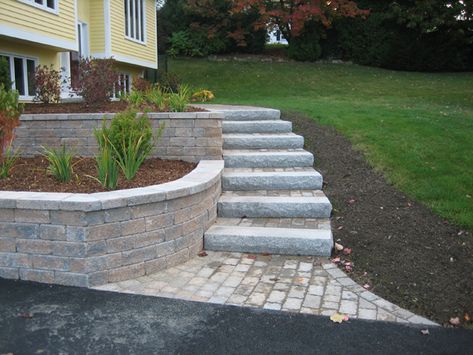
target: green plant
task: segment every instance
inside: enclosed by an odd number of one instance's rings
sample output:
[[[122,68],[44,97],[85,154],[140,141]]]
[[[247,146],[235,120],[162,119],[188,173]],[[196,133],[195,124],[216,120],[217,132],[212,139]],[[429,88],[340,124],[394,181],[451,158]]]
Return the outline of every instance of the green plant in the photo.
[[[156,106],[160,109],[158,110],[164,111],[166,107],[167,103],[166,95],[163,92],[159,86],[155,86],[150,90],[146,93],[146,100],[147,102]]]
[[[61,73],[54,69],[52,65],[49,67],[45,65],[43,66],[38,66],[35,70],[34,79],[34,83],[36,94],[34,100],[39,101],[46,104],[59,102],[60,98],[61,88]]]
[[[7,89],[5,90],[10,90],[12,83],[10,77],[11,79],[10,72],[10,65],[8,60],[4,57],[0,57],[0,86],[4,85],[2,86]]]
[[[128,102],[131,107],[135,108],[139,108],[144,104],[146,103],[146,93],[141,91],[135,90],[125,96],[125,100]]]
[[[104,144],[99,147],[99,154],[95,157],[97,165],[97,170],[98,178],[91,177],[100,182],[103,187],[113,191],[117,186],[118,182],[118,178],[119,168],[116,160],[114,157],[110,144]],[[102,131],[95,131],[96,138],[100,142],[106,143],[108,140],[105,133]]]
[[[48,170],[56,179],[62,182],[66,182],[71,179],[73,170],[72,166],[72,160],[73,156],[70,152],[66,151],[65,143],[60,149],[57,149],[42,147],[44,151],[43,156],[47,159],[49,163]]]
[[[191,92],[189,86],[185,85],[181,85],[178,92],[176,93],[170,93],[168,97],[168,104],[170,111],[175,112],[181,112],[185,111],[185,109],[190,100],[191,96]]]
[[[0,166],[0,178],[7,178],[10,174],[12,168],[16,162],[19,156],[19,150],[13,151],[12,143],[10,141],[10,144],[6,147]]]
[[[165,92],[176,92],[178,91],[181,84],[181,80],[177,74],[165,72],[161,70],[158,70],[158,78],[157,83],[162,91]]]

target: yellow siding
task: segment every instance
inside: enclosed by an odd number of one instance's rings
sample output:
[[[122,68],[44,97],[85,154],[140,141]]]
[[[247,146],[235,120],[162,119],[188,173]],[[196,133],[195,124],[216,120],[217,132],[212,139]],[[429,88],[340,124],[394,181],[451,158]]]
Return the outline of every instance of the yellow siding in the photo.
[[[0,24],[16,30],[26,31],[34,35],[39,35],[58,40],[76,42],[75,12],[75,0],[60,0],[58,14],[51,13],[47,11],[43,10],[16,0],[0,0]]]
[[[90,44],[90,52],[93,56],[93,54],[105,54],[105,32],[104,7],[103,0],[90,0],[89,11]]]
[[[55,69],[58,70],[60,69],[59,53],[56,51],[44,46],[36,46],[29,43],[15,40],[7,40],[3,38],[0,42],[0,53],[14,54],[32,58],[38,60],[38,65],[49,65],[53,64]]]
[[[143,71],[143,69],[139,67],[125,64],[123,63],[119,63],[115,68],[117,72],[122,73],[127,73],[131,75],[132,76],[132,80],[137,77],[142,77]]]
[[[117,0],[110,0],[111,35],[111,43],[112,55],[123,56],[130,58],[149,62],[154,64],[157,62],[156,43],[155,0],[146,0],[146,42],[143,44],[130,40],[125,37],[125,27],[124,2]]]
[[[85,23],[89,24],[90,22],[90,0],[77,0],[77,10],[78,20]]]

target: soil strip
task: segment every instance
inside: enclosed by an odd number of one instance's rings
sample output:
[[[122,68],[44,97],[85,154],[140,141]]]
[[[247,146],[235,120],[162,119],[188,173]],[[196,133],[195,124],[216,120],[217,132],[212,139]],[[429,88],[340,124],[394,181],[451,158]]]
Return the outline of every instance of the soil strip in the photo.
[[[451,224],[423,205],[408,197],[390,184],[366,162],[362,153],[353,149],[350,141],[331,127],[323,126],[299,113],[286,113],[285,118],[293,122],[295,132],[304,135],[306,148],[316,156],[316,168],[324,177],[324,190],[333,205],[332,228],[335,240],[353,250],[349,256],[341,252],[335,255],[354,263],[350,277],[378,295],[404,308],[444,324],[452,317],[458,316],[464,325],[472,326],[471,322],[465,322],[465,314],[473,315],[473,234]]]

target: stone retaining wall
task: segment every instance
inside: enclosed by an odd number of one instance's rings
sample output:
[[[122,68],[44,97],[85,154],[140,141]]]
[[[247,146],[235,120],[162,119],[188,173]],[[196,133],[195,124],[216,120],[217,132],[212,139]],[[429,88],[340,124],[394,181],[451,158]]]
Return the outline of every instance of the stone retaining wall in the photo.
[[[165,159],[176,159],[194,162],[212,159],[222,159],[222,123],[223,113],[211,112],[187,112],[183,113],[149,113],[148,115],[155,129],[162,123],[166,124],[163,134],[159,140],[153,155]],[[97,153],[97,145],[92,129],[101,127],[103,119],[110,120],[114,114],[81,113],[83,114],[25,114],[20,117],[21,125],[16,129],[15,148],[21,148],[21,156],[31,156],[40,154],[43,146],[50,148],[59,147],[63,144],[77,154],[83,156],[92,156]]]
[[[182,178],[173,182],[142,188],[90,194],[25,192],[2,191],[0,195],[0,277],[86,287],[125,280],[151,273],[183,262],[196,255],[202,247],[204,231],[215,221],[217,214],[217,201],[221,192],[221,176],[224,161],[200,161],[194,171]]]

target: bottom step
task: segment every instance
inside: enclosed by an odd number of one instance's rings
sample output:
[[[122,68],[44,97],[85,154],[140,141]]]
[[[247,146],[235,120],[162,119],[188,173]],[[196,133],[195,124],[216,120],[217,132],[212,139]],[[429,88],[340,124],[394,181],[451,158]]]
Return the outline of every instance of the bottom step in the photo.
[[[227,226],[216,224],[208,229],[204,236],[204,248],[208,250],[219,251],[245,252],[250,253],[263,253],[293,255],[330,256],[333,245],[333,240],[331,230],[327,229],[308,229],[259,227]]]

